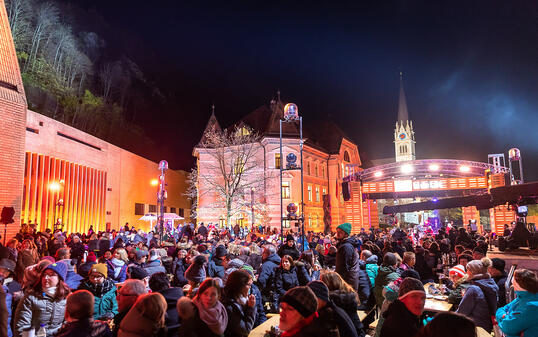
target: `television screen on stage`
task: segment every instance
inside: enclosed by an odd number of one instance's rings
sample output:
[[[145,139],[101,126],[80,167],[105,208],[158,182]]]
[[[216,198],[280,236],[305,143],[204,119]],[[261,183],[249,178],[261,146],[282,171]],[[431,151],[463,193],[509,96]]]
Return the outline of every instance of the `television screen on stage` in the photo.
[[[518,206],[517,212],[519,216],[520,215],[525,216],[528,212],[528,207],[526,206]]]

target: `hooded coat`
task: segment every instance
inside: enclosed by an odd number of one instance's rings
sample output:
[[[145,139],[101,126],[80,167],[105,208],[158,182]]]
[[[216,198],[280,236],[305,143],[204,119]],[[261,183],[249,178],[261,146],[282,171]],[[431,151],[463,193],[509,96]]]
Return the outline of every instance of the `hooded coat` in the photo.
[[[335,270],[347,283],[353,287],[353,289],[357,290],[359,286],[359,274],[360,268],[359,261],[359,257],[355,248],[356,243],[354,239],[349,237],[340,241],[337,246],[336,260],[335,264],[336,264]]]
[[[258,284],[262,294],[268,294],[272,289],[274,282],[274,276],[276,268],[278,268],[281,258],[276,254],[272,254],[266,258],[263,262],[261,266],[258,278]]]
[[[380,333],[380,337],[391,337],[395,336],[402,337],[414,337],[423,325],[421,317],[416,316],[408,310],[404,303],[399,300],[395,300],[383,314],[384,320]]]
[[[342,309],[347,314],[351,321],[357,334],[360,337],[365,335],[364,327],[359,317],[357,312],[358,308],[358,304],[354,293],[348,293],[341,291],[330,292],[330,298],[334,305]]]
[[[379,267],[378,263],[378,259],[377,255],[373,255],[366,259],[365,264],[365,270],[369,278],[372,288],[375,286],[375,279],[377,276]]]
[[[378,270],[378,274],[375,280],[374,293],[376,301],[377,306],[381,307],[383,303],[384,299],[383,294],[383,287],[387,285],[391,282],[399,278],[400,276],[396,271],[395,267],[389,266],[381,265]]]
[[[275,289],[276,291],[275,296],[276,296],[275,301],[279,301],[280,298],[284,295],[286,291],[299,285],[299,281],[297,273],[297,267],[291,267],[288,271],[281,267],[276,269],[275,274]]]
[[[507,337],[530,336],[538,336],[538,324],[536,324],[536,319],[538,316],[538,293],[532,293],[525,291],[516,291],[516,299],[505,306],[498,309],[496,313],[496,319],[500,328]]]
[[[256,306],[252,307],[245,305],[244,306],[240,304],[234,299],[228,299],[227,299],[222,302],[226,309],[228,317],[228,322],[224,336],[229,337],[247,337],[254,326],[256,316],[257,308]]]
[[[95,301],[94,308],[94,319],[110,319],[114,317],[118,312],[118,306],[116,298],[116,287],[113,281],[109,279],[105,279],[102,284],[96,285],[90,282],[89,279],[85,279],[80,285],[78,289],[87,290],[91,292],[94,296]]]
[[[121,283],[125,281],[127,277],[126,273],[127,271],[127,265],[123,260],[115,259],[117,258],[113,258],[111,259],[106,261],[106,263],[108,271],[108,275],[110,279],[116,283],[118,282]]]
[[[45,328],[47,332],[47,336],[53,336],[61,327],[64,321],[66,301],[66,299],[59,300],[55,300],[47,294],[36,295],[27,293],[20,301],[17,307],[15,318],[14,336],[20,337],[24,331],[32,328],[36,331],[40,328],[40,324],[45,323]]]
[[[474,321],[476,325],[485,329],[486,331],[491,332],[493,328],[492,320],[491,317],[494,316],[497,308],[497,298],[498,288],[493,279],[489,277],[489,274],[480,274],[474,276],[474,279],[470,281],[467,289],[457,310],[457,312],[465,315]]]

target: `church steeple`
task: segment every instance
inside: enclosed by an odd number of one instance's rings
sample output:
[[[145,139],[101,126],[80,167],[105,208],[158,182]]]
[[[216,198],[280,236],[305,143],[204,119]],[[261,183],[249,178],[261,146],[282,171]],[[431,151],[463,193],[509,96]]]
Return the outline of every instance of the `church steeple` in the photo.
[[[409,119],[406,100],[403,83],[403,74],[404,73],[400,72],[400,89],[399,94],[398,115],[398,122],[402,122],[404,123],[408,121]]]
[[[396,124],[394,133],[395,155],[396,162],[414,160],[416,159],[415,150],[415,140],[412,121],[409,120],[409,118],[406,100],[403,84],[403,73],[400,71],[400,87],[398,107],[398,118]]]

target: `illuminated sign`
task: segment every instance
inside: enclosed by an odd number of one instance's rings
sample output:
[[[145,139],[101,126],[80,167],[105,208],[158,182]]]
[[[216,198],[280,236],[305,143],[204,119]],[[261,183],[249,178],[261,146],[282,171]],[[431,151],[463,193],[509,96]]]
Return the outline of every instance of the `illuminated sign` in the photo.
[[[394,181],[394,191],[397,192],[412,191],[413,189],[413,187],[412,180],[398,180]]]
[[[362,189],[362,193],[404,192],[434,190],[448,190],[471,189],[487,189],[487,182],[485,177],[466,177],[464,178],[447,178],[423,180],[413,180],[409,179],[403,180],[394,180],[375,182],[368,182],[363,184]]]

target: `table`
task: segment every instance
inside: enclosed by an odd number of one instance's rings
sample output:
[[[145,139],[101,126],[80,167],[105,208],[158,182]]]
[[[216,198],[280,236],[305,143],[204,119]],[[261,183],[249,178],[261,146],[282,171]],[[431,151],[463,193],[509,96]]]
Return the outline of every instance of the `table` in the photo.
[[[267,331],[270,331],[272,326],[278,326],[279,324],[280,315],[275,313],[272,317],[268,318],[269,319],[255,328],[250,332],[249,337],[263,337]]]
[[[425,311],[436,312],[445,312],[450,311],[451,307],[452,308],[453,304],[443,300],[439,300],[431,298],[427,298],[425,302],[425,306],[424,309]]]
[[[477,337],[491,337],[493,336],[481,327],[476,327],[476,329]]]

